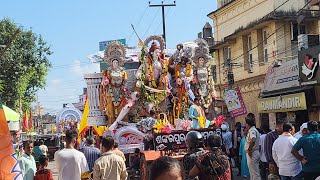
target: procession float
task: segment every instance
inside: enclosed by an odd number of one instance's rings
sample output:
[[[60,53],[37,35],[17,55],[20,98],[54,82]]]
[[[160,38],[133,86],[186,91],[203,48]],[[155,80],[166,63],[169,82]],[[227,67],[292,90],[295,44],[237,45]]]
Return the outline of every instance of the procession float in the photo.
[[[160,156],[165,155],[171,156],[180,159],[186,151],[185,139],[187,132],[191,129],[196,130],[202,133],[205,140],[210,134],[221,133],[216,127],[220,127],[224,120],[222,116],[217,117],[210,115],[214,110],[213,105],[215,98],[214,84],[211,73],[209,62],[211,58],[208,45],[206,41],[202,39],[198,39],[192,43],[178,44],[176,50],[171,57],[167,57],[165,53],[165,43],[162,37],[154,35],[149,37],[145,40],[141,49],[139,67],[129,78],[135,77],[135,81],[133,89],[128,87],[128,74],[123,66],[125,63],[126,49],[120,42],[112,42],[105,48],[103,61],[109,66],[101,73],[87,74],[84,76],[87,84],[87,92],[89,103],[89,111],[88,120],[89,126],[108,126],[108,130],[104,133],[114,136],[119,145],[119,149],[126,153],[132,153],[137,148],[144,150],[144,140],[147,130],[152,130],[152,137],[155,150],[143,151],[141,158],[141,178],[146,180],[149,165],[152,161]],[[155,112],[155,119],[158,121],[150,127],[144,127],[144,123],[140,123],[150,116],[151,111]],[[197,99],[199,103],[193,103]]]

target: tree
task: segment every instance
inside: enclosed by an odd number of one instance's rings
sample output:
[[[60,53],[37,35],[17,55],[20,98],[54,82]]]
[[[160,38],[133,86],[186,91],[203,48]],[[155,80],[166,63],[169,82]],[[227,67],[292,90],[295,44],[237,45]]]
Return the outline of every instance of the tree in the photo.
[[[0,96],[4,104],[17,110],[21,110],[30,109],[31,103],[36,97],[36,92],[40,89],[45,88],[46,82],[46,76],[51,66],[48,56],[52,54],[49,47],[42,37],[31,30],[26,30],[22,27],[18,27],[14,22],[7,18],[0,21],[0,44],[7,45],[7,48],[5,52],[0,53],[0,83],[1,81]],[[21,31],[13,37],[18,28]]]

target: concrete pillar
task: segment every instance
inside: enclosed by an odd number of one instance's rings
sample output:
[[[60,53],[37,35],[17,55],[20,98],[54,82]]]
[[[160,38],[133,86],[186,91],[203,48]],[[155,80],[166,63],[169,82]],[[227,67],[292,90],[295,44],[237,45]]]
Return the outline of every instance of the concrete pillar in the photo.
[[[85,74],[84,77],[85,81],[87,84],[87,94],[89,102],[89,106],[88,123],[89,126],[103,126],[107,125],[106,118],[106,113],[102,110],[100,108],[100,85],[102,81],[102,73],[95,73],[93,74]]]
[[[276,113],[269,113],[269,126],[271,130],[274,130],[276,127]]]

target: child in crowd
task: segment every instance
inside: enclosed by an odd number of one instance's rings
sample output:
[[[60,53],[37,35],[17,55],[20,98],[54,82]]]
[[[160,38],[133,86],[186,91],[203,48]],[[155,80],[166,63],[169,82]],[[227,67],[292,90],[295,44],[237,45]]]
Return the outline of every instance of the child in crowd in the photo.
[[[34,180],[53,180],[52,170],[51,172],[51,170],[46,168],[48,164],[49,160],[45,155],[41,155],[39,158],[40,167],[39,168],[35,175]]]

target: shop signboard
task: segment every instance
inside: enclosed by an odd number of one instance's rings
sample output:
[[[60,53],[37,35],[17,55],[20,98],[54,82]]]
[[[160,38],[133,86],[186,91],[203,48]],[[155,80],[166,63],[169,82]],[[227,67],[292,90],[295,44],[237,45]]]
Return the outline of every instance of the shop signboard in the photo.
[[[113,40],[103,41],[99,42],[99,49],[100,51],[104,51],[107,46],[111,43],[117,41],[121,43],[122,45],[126,46],[126,39],[116,39],[118,40]]]
[[[270,66],[269,68],[264,81],[264,86],[262,92],[268,92],[287,88],[292,87],[296,87],[300,85],[299,80],[299,71],[298,58],[296,58],[296,59],[283,62],[280,67]]]
[[[320,45],[316,46],[310,47],[308,49],[304,49],[300,50],[298,54],[299,62],[299,74],[301,85],[306,85],[319,84],[320,82],[320,67],[319,69],[320,64],[319,60],[320,52]]]
[[[154,133],[154,137],[153,135],[154,140],[155,150],[160,151],[169,151],[167,150],[177,151],[181,149],[187,149],[185,141],[186,140],[186,136],[189,131],[172,131],[170,134],[166,133]],[[217,134],[217,135],[221,136],[221,129],[196,129],[196,131],[200,132],[204,138],[204,142],[206,142],[206,139],[211,135]]]
[[[246,114],[247,112],[244,102],[242,98],[241,93],[239,88],[234,88],[236,89],[229,89],[225,91],[224,90],[223,97],[228,109],[229,114],[230,112],[231,117],[235,117]]]
[[[273,97],[267,98],[263,98],[258,100],[258,112],[261,113],[280,112],[285,112],[302,110],[306,110],[307,108],[306,100],[304,91],[301,93],[292,94],[286,95]]]

